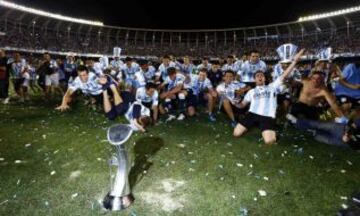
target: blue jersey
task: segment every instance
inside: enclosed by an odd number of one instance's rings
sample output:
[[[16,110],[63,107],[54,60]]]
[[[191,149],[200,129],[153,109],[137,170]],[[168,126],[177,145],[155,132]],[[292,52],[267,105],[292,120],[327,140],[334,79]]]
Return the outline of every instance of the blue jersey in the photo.
[[[360,84],[360,68],[357,68],[355,64],[350,64],[346,66],[345,65],[344,71],[343,69],[342,75],[348,83],[355,84]],[[347,96],[356,99],[360,99],[360,90],[356,90],[348,88],[338,83],[335,87],[335,95],[338,96]]]
[[[191,88],[194,95],[198,95],[201,92],[207,89],[213,89],[213,87],[210,80],[207,78],[204,80],[199,80],[199,76],[197,75],[192,75],[191,78]]]
[[[175,78],[176,79],[172,80],[168,77],[166,79],[163,84],[167,85],[167,91],[169,91],[176,87],[180,85],[183,85],[185,81],[185,76],[181,74],[177,73]]]
[[[125,65],[122,67],[122,71],[124,74],[127,80],[128,79],[134,79],[135,75],[136,72],[139,71],[139,66],[138,64],[133,62],[129,68],[127,65]]]

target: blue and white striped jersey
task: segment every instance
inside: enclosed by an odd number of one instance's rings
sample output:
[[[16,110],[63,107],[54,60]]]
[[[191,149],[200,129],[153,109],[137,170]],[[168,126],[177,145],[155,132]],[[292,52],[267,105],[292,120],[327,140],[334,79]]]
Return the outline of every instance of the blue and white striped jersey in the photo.
[[[212,65],[209,63],[205,66],[206,65],[202,64],[198,65],[197,68],[198,71],[203,68],[206,68],[209,72],[210,70]]]
[[[136,101],[136,102],[133,103],[125,114],[125,118],[129,121],[130,125],[130,126],[134,131],[138,131],[139,130],[136,126],[135,123],[136,119],[141,117],[144,116],[150,116],[150,110],[146,107],[141,104],[141,103]]]
[[[238,103],[242,100],[242,96],[239,95],[239,96],[236,95],[236,91],[242,88],[246,87],[246,85],[244,83],[236,81],[234,81],[229,84],[225,84],[224,82],[218,85],[216,89],[220,96],[224,99],[224,98],[229,100],[230,102],[234,104]]]
[[[110,63],[111,68],[117,71],[120,71],[124,65],[124,62],[121,60],[120,59],[118,60],[113,59]]]
[[[279,94],[281,90],[282,80],[278,79],[268,85],[258,86],[248,91],[244,98],[244,101],[250,103],[250,107],[249,112],[255,113],[255,114],[268,117],[275,118],[276,114],[277,104],[277,94]]]
[[[143,88],[138,88],[136,92],[136,100],[142,103],[152,103],[152,106],[157,106],[158,104],[158,100],[159,96],[158,91],[155,90],[153,95],[151,96],[149,96],[146,92],[146,91],[145,87],[141,87]]]
[[[80,78],[77,76],[72,83],[69,84],[69,89],[72,89],[70,90],[75,91],[79,89],[85,94],[88,95],[98,95],[102,93],[102,84],[101,86],[98,82],[98,78],[94,73],[90,72],[89,71],[89,76],[87,82],[82,82]]]
[[[198,95],[201,92],[207,89],[213,89],[213,87],[210,80],[207,78],[204,80],[203,81],[199,80],[199,76],[197,75],[191,75],[191,81],[190,88],[191,88],[194,95]]]
[[[121,68],[123,69],[121,69],[124,74],[127,80],[128,79],[133,79],[135,78],[135,74],[140,68],[138,64],[134,62],[133,62],[129,68],[126,64]]]
[[[223,65],[223,67],[221,69],[223,72],[229,70],[231,70],[236,73],[237,72],[241,69],[240,68],[238,64],[234,63],[232,64],[227,64]]]
[[[175,79],[173,80],[171,80],[168,76],[165,80],[163,84],[167,85],[167,91],[169,91],[178,86],[179,85],[183,85],[185,81],[185,76],[181,74],[177,73]]]
[[[172,67],[176,67],[176,63],[171,61],[168,66],[165,66],[163,63],[160,65],[156,74],[156,76],[161,77],[164,82],[168,76],[167,71],[168,68]]]
[[[240,78],[242,82],[255,82],[254,74],[259,70],[261,70],[264,72],[266,72],[266,63],[260,60],[258,62],[254,64],[249,61],[246,61],[242,66],[238,72],[238,75],[240,75]]]
[[[151,81],[154,81],[155,77],[155,73],[156,69],[152,66],[149,66],[148,70],[145,73],[140,67],[140,70],[135,73],[135,79],[138,83],[138,87],[144,87],[146,84],[147,83]]]

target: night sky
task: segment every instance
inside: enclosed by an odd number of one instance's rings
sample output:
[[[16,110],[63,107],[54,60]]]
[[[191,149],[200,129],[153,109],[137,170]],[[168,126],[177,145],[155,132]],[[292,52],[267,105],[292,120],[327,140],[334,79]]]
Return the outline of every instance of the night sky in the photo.
[[[107,25],[111,25],[127,27],[137,27],[167,29],[204,29],[241,27],[258,25],[271,24],[282,22],[295,21],[301,16],[310,15],[314,13],[325,12],[360,5],[358,0],[286,0],[271,1],[267,0],[227,1],[217,1],[220,3],[209,3],[209,1],[184,0],[168,1],[163,0],[159,1],[119,0],[61,0],[57,1],[41,0],[14,0],[14,2],[31,7],[74,17],[101,21]],[[254,3],[252,7],[244,4]]]

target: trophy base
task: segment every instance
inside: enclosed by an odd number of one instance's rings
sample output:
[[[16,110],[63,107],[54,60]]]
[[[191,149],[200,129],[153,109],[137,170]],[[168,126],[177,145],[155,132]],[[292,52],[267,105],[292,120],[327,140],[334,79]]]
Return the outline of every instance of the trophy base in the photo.
[[[110,195],[110,191],[105,197],[103,201],[103,207],[108,210],[112,211],[116,211],[125,209],[127,208],[133,203],[134,199],[133,195],[131,193],[127,195],[119,197],[114,196]]]

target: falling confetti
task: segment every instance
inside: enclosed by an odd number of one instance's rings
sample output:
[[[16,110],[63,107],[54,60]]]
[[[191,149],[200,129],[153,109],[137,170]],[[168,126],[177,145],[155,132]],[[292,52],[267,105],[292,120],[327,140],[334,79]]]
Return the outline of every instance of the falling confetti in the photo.
[[[262,190],[258,190],[259,195],[262,196],[266,196],[267,195],[266,191]]]

